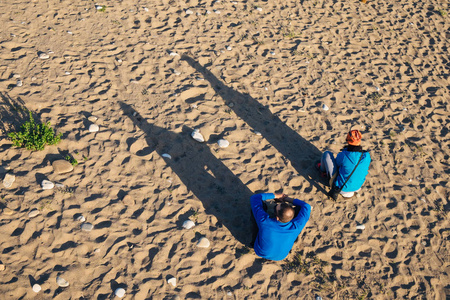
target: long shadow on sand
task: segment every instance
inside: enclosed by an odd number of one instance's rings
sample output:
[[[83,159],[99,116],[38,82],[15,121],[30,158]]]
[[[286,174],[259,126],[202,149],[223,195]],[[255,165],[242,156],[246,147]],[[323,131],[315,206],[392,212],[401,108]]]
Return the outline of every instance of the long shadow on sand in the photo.
[[[226,166],[211,153],[207,145],[195,141],[189,136],[193,129],[183,128],[183,133],[175,133],[149,123],[131,106],[119,101],[122,110],[133,122],[140,129],[145,133],[148,146],[146,153],[156,151],[177,175],[186,187],[202,202],[207,214],[215,215],[219,221],[218,227],[225,226],[238,241],[245,245],[250,245],[252,225],[250,221],[250,206],[249,199],[252,193]],[[161,155],[167,152],[172,156],[172,160]]]
[[[210,83],[212,87],[222,98],[226,102],[233,102],[234,106],[231,109],[254,130],[260,132],[264,138],[280,152],[283,156],[289,160],[296,171],[310,183],[310,187],[305,190],[307,192],[311,191],[313,186],[325,193],[325,190],[316,182],[319,180],[313,166],[314,162],[321,158],[321,153],[317,148],[270,112],[270,110],[248,95],[243,94],[227,86],[208,70],[206,66],[202,66],[192,58],[186,55],[182,55],[181,59],[185,61],[197,71],[201,73],[204,77]]]

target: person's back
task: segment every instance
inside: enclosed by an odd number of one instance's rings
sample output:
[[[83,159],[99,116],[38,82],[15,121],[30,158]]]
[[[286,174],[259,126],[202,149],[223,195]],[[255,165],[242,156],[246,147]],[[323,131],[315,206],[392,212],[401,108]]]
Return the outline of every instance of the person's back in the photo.
[[[270,193],[265,194],[256,194],[251,197],[251,205],[254,216],[259,229],[254,245],[255,253],[260,257],[272,260],[282,260],[287,256],[292,248],[295,241],[307,222],[309,218],[311,210],[311,206],[303,201],[297,199],[287,198],[289,202],[295,205],[299,213],[287,222],[281,222],[279,218],[270,218],[267,212],[264,211],[263,205],[263,201],[275,198],[274,194]],[[275,209],[280,205],[279,203]]]
[[[362,151],[361,147],[347,146],[337,155],[336,160],[336,164],[338,167],[338,174],[335,181],[335,185],[339,188],[343,187],[341,192],[353,192],[357,191],[361,188],[365,181],[366,176],[367,176],[371,160],[370,153],[365,151]],[[361,156],[361,160],[355,170],[355,167],[358,162]],[[352,171],[353,173],[349,179],[348,178]],[[348,180],[344,187],[343,185],[347,179]]]

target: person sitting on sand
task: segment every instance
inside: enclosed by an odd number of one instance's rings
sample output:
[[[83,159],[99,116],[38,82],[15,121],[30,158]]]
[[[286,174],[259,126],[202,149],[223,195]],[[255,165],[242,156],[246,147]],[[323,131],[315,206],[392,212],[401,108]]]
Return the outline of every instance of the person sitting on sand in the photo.
[[[292,248],[295,241],[309,219],[311,210],[311,206],[303,201],[291,198],[284,194],[263,193],[253,195],[250,199],[253,216],[258,228],[253,247],[256,254],[263,258],[271,260],[283,260],[289,253]],[[265,200],[275,199],[278,203],[274,208],[275,218],[270,218],[268,213],[264,210]],[[294,204],[295,208],[291,206],[290,204]]]
[[[334,159],[333,153],[329,151],[325,151],[322,156],[321,161],[316,167],[322,172],[322,176],[329,178],[332,189],[338,190],[343,197],[348,198],[352,197],[354,193],[359,191],[364,183],[367,175],[371,160],[370,154],[362,149],[361,144],[362,134],[357,130],[352,130],[347,134],[346,141],[348,143]]]

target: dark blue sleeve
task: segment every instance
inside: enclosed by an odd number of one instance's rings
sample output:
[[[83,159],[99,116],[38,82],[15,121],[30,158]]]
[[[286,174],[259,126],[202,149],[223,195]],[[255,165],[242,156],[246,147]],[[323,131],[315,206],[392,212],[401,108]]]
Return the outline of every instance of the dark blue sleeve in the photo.
[[[251,208],[256,221],[258,224],[264,220],[265,219],[269,217],[269,216],[264,210],[263,205],[263,201],[276,198],[274,197],[276,196],[272,193],[264,193],[260,194],[256,194],[252,196],[251,196],[250,200],[251,204]]]
[[[294,205],[300,208],[299,212],[295,218],[291,221],[301,228],[303,228],[309,219],[310,217],[311,210],[311,206],[307,203],[298,199],[294,199],[293,204]]]

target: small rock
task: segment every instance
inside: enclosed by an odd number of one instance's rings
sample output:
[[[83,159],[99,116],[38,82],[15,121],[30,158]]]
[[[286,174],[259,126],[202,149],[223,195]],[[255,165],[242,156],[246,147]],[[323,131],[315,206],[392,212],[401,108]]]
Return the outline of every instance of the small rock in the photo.
[[[363,230],[365,229],[365,225],[363,224],[359,224],[361,225],[357,225],[356,228],[356,229]]]
[[[28,216],[30,218],[32,218],[40,214],[40,211],[39,210],[35,208],[36,209],[31,209],[33,210],[29,211]]]
[[[422,245],[425,246],[427,246],[427,242],[426,241],[422,241]]]
[[[102,10],[104,6],[102,5],[95,5],[95,8],[98,10]]]
[[[34,284],[32,288],[32,290],[36,293],[40,292],[41,290],[41,286],[38,284]]]
[[[222,13],[218,10],[213,11],[217,14],[218,14]]]
[[[193,11],[189,9],[184,12],[188,15],[194,14],[193,13]]]
[[[121,288],[117,288],[114,293],[115,293],[116,296],[120,298],[124,297],[125,293],[126,293],[125,289]]]
[[[89,132],[98,132],[99,130],[99,126],[96,124],[91,124],[89,127]]]
[[[69,161],[65,160],[57,160],[53,162],[52,165],[54,172],[58,174],[62,174],[70,172],[73,170],[73,166]]]
[[[299,108],[298,111],[304,113],[306,112],[305,108]]]
[[[92,115],[88,117],[88,120],[93,123],[94,123],[99,119],[95,116]]]
[[[15,180],[15,176],[11,174],[7,173],[4,178],[3,180],[3,184],[5,188],[10,188]]]
[[[170,155],[166,153],[165,153],[160,156],[170,159],[172,158],[171,155]]]
[[[57,276],[56,279],[57,284],[61,287],[65,287],[69,286],[69,282],[67,281],[63,278],[59,276]]]
[[[208,10],[207,9],[206,14],[211,14],[211,11]]]
[[[173,70],[173,74],[178,76],[181,75],[181,72],[177,71],[178,70]]]
[[[49,57],[49,55],[45,53],[40,53],[39,56],[40,59],[48,59]]]
[[[67,33],[72,35],[73,33],[71,31],[67,31]]]
[[[66,70],[65,75],[71,75],[71,72],[67,71]]]
[[[259,136],[263,135],[258,131],[255,131],[254,133]]]
[[[276,53],[273,51],[270,52],[271,55],[275,55]]]
[[[202,239],[201,237],[197,244],[197,247],[204,248],[208,248],[210,246],[210,242],[206,237],[202,237]]]
[[[169,56],[170,55],[171,56],[175,56],[179,55],[175,52],[170,52]]]
[[[6,268],[7,267],[3,264],[0,264],[0,271],[4,271]]]
[[[184,220],[182,227],[185,229],[190,229],[194,227],[195,225],[195,223],[191,220],[186,220],[185,222]]]
[[[325,103],[324,105],[323,103],[322,108],[324,111],[328,111],[329,109],[329,108]]]
[[[17,80],[16,85],[16,86],[20,87],[23,86],[23,82],[21,80]]]
[[[117,59],[118,64],[119,63],[122,63],[123,62],[122,59]]]
[[[261,12],[263,9],[261,7],[257,7],[256,10]]]
[[[221,140],[217,140],[219,141],[217,142],[220,148],[225,148],[229,146],[229,142],[228,141],[224,139],[219,139]]]
[[[85,222],[86,219],[85,218],[83,215],[79,215],[77,218],[77,221],[81,222]]]
[[[42,189],[47,190],[49,190],[54,188],[54,183],[50,181],[46,180],[43,180],[41,184],[42,188]]]
[[[92,230],[94,226],[90,223],[83,223],[81,226],[81,230],[86,231],[90,231]]]
[[[176,287],[176,281],[177,281],[175,277],[172,277],[166,281],[174,287]]]
[[[232,49],[232,47],[231,46],[227,46],[226,50],[227,49],[229,51],[233,50]]]
[[[197,141],[199,142],[203,142],[205,141],[203,136],[200,132],[199,129],[194,129],[194,130],[191,134],[192,138]]]

